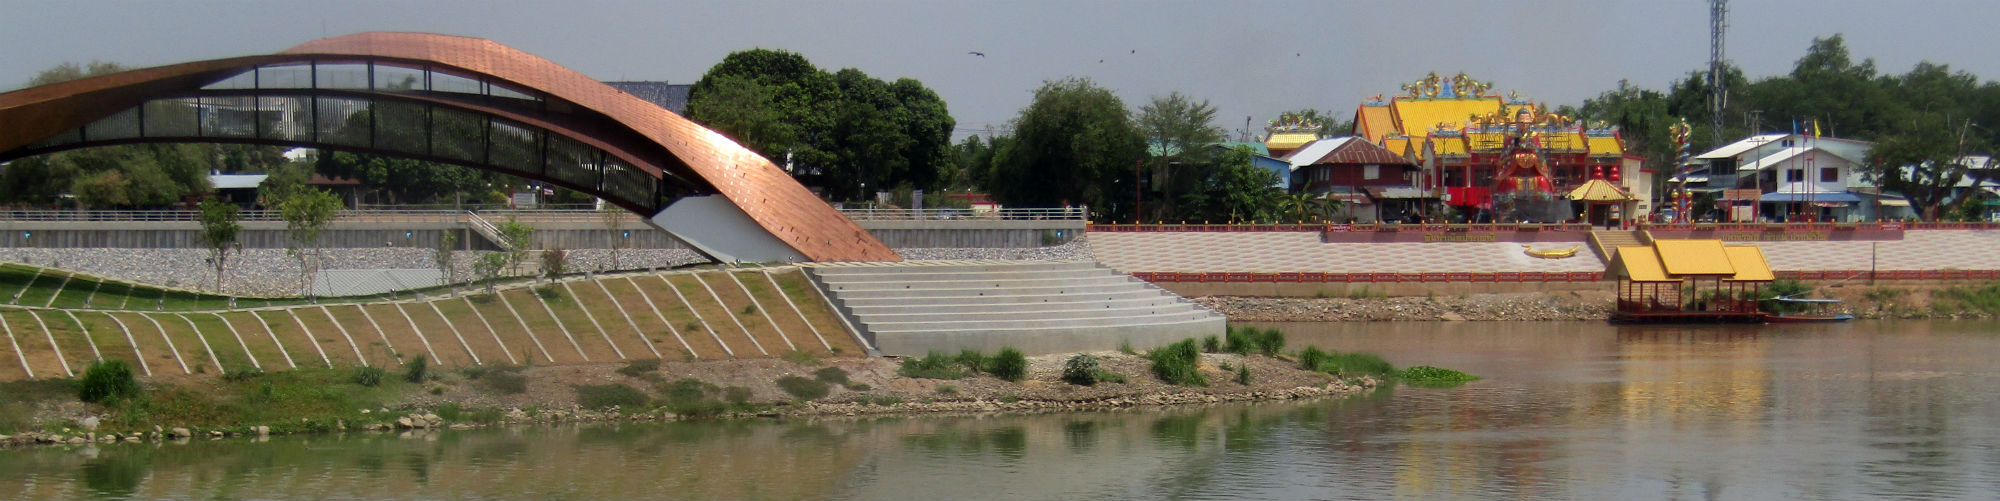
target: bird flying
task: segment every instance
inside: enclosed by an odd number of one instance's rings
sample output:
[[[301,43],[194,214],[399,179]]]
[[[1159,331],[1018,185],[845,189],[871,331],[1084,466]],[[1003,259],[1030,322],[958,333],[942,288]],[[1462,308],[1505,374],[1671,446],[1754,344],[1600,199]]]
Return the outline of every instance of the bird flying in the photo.
[[[982,57],[982,58],[986,56],[983,52],[973,51],[969,51],[968,54],[977,56]]]

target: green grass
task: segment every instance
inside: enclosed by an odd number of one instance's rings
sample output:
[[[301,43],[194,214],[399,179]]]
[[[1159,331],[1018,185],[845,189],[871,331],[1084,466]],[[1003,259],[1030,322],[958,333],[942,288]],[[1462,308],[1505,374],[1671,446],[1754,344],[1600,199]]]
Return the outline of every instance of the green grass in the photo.
[[[1396,376],[1397,372],[1391,364],[1377,354],[1358,352],[1341,352],[1336,351],[1328,353],[1324,361],[1317,365],[1317,370],[1342,377],[1358,377],[1363,376],[1386,377]]]
[[[810,401],[825,397],[831,391],[828,382],[791,375],[787,375],[776,380],[776,384],[785,392],[795,398],[802,401]]]
[[[267,425],[277,432],[329,431],[342,420],[351,426],[393,419],[389,414],[362,414],[360,409],[374,409],[410,390],[413,386],[391,379],[376,387],[361,386],[353,382],[354,371],[347,369],[315,369],[301,368],[230,380],[220,380],[214,390],[197,391],[173,385],[156,385],[145,390],[143,395],[113,406],[104,426],[110,429],[136,429],[162,423],[169,423],[200,429],[219,429],[243,431],[246,426]]]
[[[1402,382],[1416,386],[1425,387],[1444,387],[1460,385],[1481,378],[1459,371],[1439,368],[1431,366],[1415,366],[1404,369],[1397,374]]]
[[[68,274],[55,270],[47,270],[31,282],[15,304],[26,306],[41,307],[57,294],[59,286],[63,285],[64,277]]]
[[[641,359],[630,362],[625,366],[620,368],[615,372],[629,377],[640,378],[645,378],[656,373],[660,365],[660,360],[656,359]]]
[[[627,410],[643,408],[652,400],[644,392],[625,384],[614,383],[603,385],[573,385],[579,405],[589,409],[606,409],[614,406]]]
[[[905,377],[931,379],[962,379],[968,374],[963,365],[954,357],[946,355],[940,352],[931,352],[927,356],[919,358],[911,357],[902,359],[897,373]]]

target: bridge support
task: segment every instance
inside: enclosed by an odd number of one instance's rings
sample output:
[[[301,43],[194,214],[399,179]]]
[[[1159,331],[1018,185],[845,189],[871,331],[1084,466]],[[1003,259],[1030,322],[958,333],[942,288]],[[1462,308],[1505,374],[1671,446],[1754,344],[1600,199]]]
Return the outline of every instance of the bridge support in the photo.
[[[724,263],[751,262],[801,262],[811,261],[768,231],[745,231],[746,228],[761,228],[759,224],[732,202],[720,195],[682,197],[647,220],[652,225],[676,237],[711,259]]]

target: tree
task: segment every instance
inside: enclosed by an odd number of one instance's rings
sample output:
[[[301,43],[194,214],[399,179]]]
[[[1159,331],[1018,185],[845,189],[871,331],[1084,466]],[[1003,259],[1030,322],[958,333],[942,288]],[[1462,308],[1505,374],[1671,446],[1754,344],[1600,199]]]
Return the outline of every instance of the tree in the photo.
[[[134,207],[161,207],[184,203],[190,196],[212,190],[206,174],[215,163],[221,150],[215,145],[176,144],[151,144],[93,147],[16,160],[0,173],[0,201],[47,206],[58,204],[65,193],[74,195],[78,207],[109,208]],[[116,63],[93,62],[88,65],[65,63],[42,72],[28,82],[31,87],[125,71]],[[165,112],[149,106],[148,112]]]
[[[1955,126],[1934,115],[1913,120],[1911,124],[1882,139],[1871,148],[1865,168],[1868,176],[1885,190],[1901,193],[1910,201],[1911,205],[1922,209],[1924,219],[1935,221],[1972,197],[1956,196],[1959,183],[1969,175],[1993,165],[1973,165],[1967,153],[1986,149],[1978,144],[1969,144],[1965,134],[1970,125],[1969,120]]]
[[[1144,139],[1130,119],[1122,102],[1111,92],[1084,78],[1070,78],[1046,82],[1036,91],[1032,102],[1014,121],[1014,138],[996,154],[992,185],[993,195],[1010,206],[1049,207],[1080,203],[1093,207],[1099,220],[1132,220],[1131,205],[1113,202],[1113,197],[1131,193],[1134,180],[1127,169],[1135,167],[1145,158]]]
[[[1238,148],[1220,156],[1217,177],[1211,188],[1230,222],[1276,222],[1282,215],[1282,206],[1285,193],[1274,185],[1280,181],[1277,173],[1252,165],[1248,149]]]
[[[614,270],[619,269],[619,250],[627,239],[620,232],[627,211],[615,205],[600,201],[599,215],[609,241],[607,246],[610,256],[610,269]],[[601,261],[600,262],[599,271],[605,270]]]
[[[508,220],[494,225],[503,242],[503,246],[507,249],[503,254],[506,268],[518,273],[521,263],[525,261],[530,252],[529,248],[532,244],[532,238],[535,227],[519,222],[511,216]]]
[[[486,285],[487,293],[492,295],[495,291],[495,285],[502,270],[507,269],[509,262],[509,256],[505,253],[488,253],[480,256],[473,264],[473,270]]]
[[[942,99],[915,79],[904,78],[887,83],[852,67],[828,74],[794,52],[757,49],[732,53],[706,73],[690,90],[688,118],[721,132],[776,163],[788,166],[795,177],[823,187],[832,197],[865,198],[871,189],[886,189],[906,184],[920,190],[941,187],[951,162],[949,135],[955,125]]]
[[[239,221],[238,206],[213,198],[208,198],[199,203],[201,232],[199,236],[201,242],[209,254],[209,262],[215,270],[217,278],[215,291],[219,294],[225,294],[224,279],[227,254],[230,249],[240,247],[239,239],[242,227]]]
[[[312,295],[312,274],[317,271],[319,260],[319,237],[341,210],[342,205],[338,196],[329,191],[312,188],[305,188],[283,195],[276,206],[287,227],[288,253],[299,260],[301,276],[300,285],[302,295]]]
[[[1173,202],[1177,195],[1189,189],[1177,165],[1185,163],[1181,161],[1198,154],[1197,150],[1204,145],[1221,141],[1223,130],[1213,124],[1217,110],[1206,100],[1197,102],[1175,91],[1166,96],[1154,96],[1149,103],[1141,107],[1137,120],[1138,127],[1151,143],[1156,167],[1153,175],[1154,191],[1167,195],[1159,198],[1164,201],[1153,219],[1172,218],[1177,214]]]
[[[434,263],[440,272],[440,279],[444,283],[452,286],[452,291],[456,291],[455,269],[454,265],[456,249],[459,240],[457,232],[450,230],[445,230],[440,233],[434,253]]]

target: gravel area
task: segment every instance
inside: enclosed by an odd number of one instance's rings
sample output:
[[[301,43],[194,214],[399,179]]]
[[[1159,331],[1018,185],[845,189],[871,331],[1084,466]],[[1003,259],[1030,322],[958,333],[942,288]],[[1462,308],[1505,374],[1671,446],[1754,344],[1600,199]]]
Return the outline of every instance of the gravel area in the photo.
[[[1506,294],[1475,294],[1459,296],[1363,298],[1300,298],[1209,296],[1193,298],[1196,302],[1220,312],[1235,321],[1528,321],[1555,320],[1603,320],[1610,314],[1611,299],[1608,295],[1595,293],[1510,293]]]

